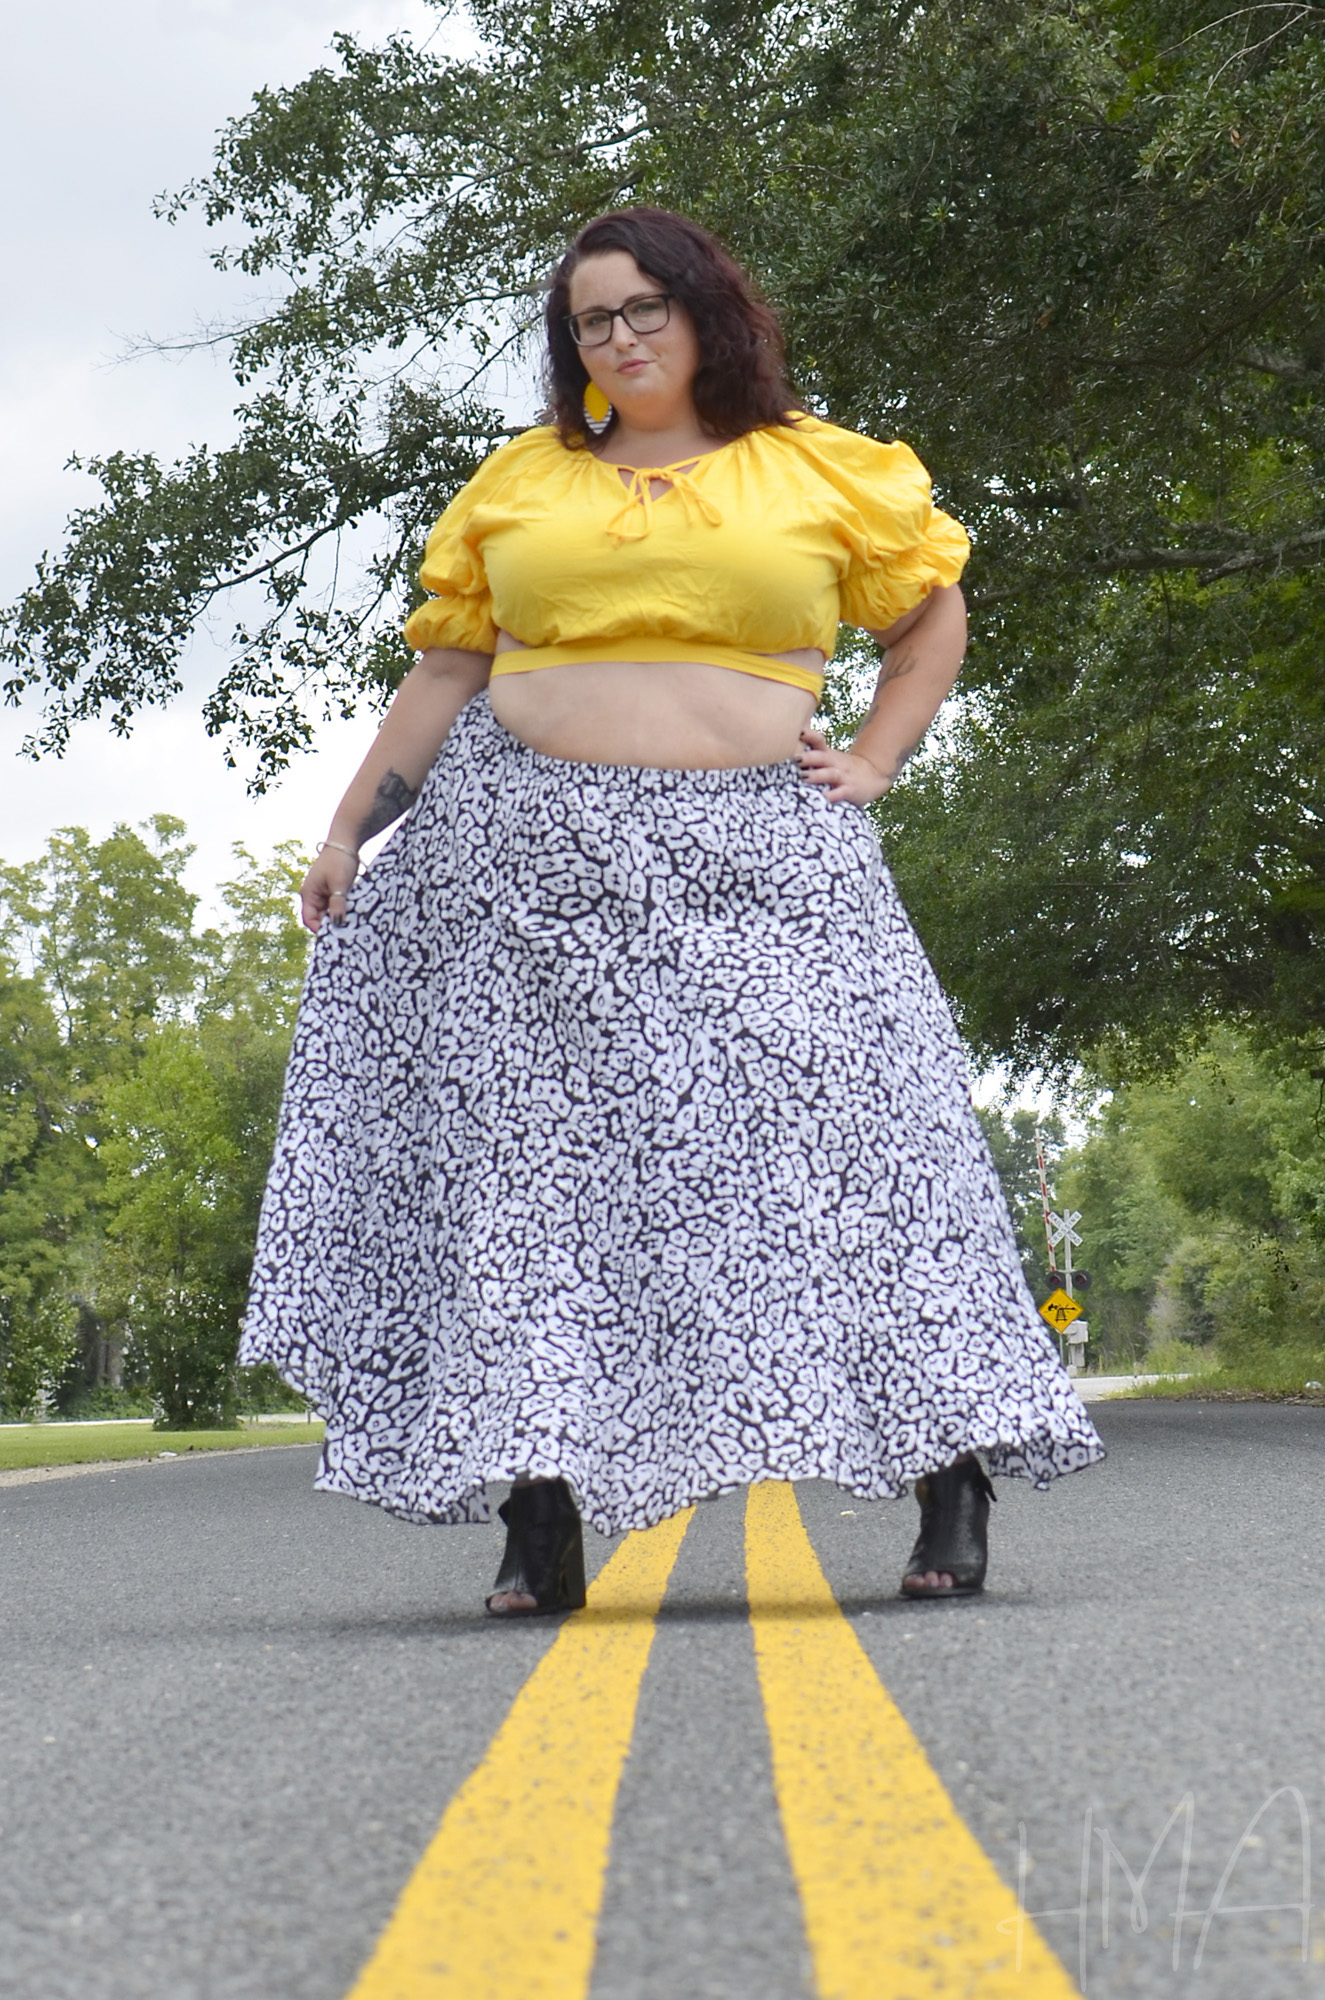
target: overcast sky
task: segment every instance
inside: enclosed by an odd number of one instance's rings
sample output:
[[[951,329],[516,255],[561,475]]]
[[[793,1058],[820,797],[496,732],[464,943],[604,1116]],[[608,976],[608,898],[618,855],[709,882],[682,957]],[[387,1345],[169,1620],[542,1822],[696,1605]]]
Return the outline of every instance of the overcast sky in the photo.
[[[8,602],[30,581],[36,556],[59,547],[67,514],[99,493],[93,481],[62,469],[71,453],[148,448],[170,460],[192,444],[222,445],[232,436],[236,389],[223,363],[209,356],[121,360],[129,340],[188,332],[200,321],[238,314],[249,295],[242,275],[218,276],[206,261],[212,235],[196,221],[171,227],[152,218],[153,197],[207,171],[216,130],[263,86],[295,82],[326,58],[331,35],[342,28],[372,42],[399,28],[425,39],[438,29],[438,15],[419,0],[116,0],[56,0],[10,13],[0,91],[0,148],[5,196],[0,224],[6,304],[0,329],[0,600]],[[0,859],[33,857],[54,827],[82,823],[98,834],[157,810],[180,815],[198,844],[191,882],[204,894],[229,872],[230,842],[239,838],[263,852],[284,836],[316,841],[368,741],[372,720],[322,729],[316,754],[300,760],[277,792],[255,802],[202,729],[198,711],[221,661],[205,638],[189,663],[189,689],[168,709],[147,714],[126,743],[98,725],[84,725],[64,759],[30,763],[15,754],[34,717],[0,708]]]

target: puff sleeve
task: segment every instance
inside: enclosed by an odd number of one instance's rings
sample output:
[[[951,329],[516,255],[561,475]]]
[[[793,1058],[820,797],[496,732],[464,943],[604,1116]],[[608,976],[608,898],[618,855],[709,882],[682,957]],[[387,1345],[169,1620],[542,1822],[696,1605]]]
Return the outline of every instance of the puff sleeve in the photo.
[[[841,621],[882,631],[919,604],[933,590],[959,580],[970,553],[969,538],[960,523],[934,506],[929,474],[911,447],[899,441],[886,444],[828,424],[813,423],[804,444],[814,457],[816,471],[834,487],[839,498],[838,531],[848,550],[848,565],[839,585]]]
[[[483,533],[492,524],[494,504],[499,508],[503,491],[510,485],[511,459],[520,456],[518,438],[494,451],[449,504],[429,534],[417,581],[430,597],[407,618],[403,635],[407,645],[420,651],[442,647],[492,654],[498,638],[482,551]]]

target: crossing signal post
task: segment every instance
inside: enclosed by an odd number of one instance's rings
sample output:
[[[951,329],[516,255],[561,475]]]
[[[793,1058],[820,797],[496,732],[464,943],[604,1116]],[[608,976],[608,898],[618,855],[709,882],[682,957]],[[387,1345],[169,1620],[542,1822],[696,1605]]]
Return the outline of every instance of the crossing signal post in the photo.
[[[1054,1246],[1063,1245],[1064,1275],[1063,1287],[1069,1296],[1073,1296],[1072,1253],[1073,1248],[1079,1246],[1082,1240],[1075,1227],[1081,1218],[1080,1212],[1064,1209],[1062,1216],[1050,1213],[1048,1218],[1051,1228],[1051,1241]]]
[[[1089,1275],[1082,1271],[1074,1287],[1072,1253],[1082,1240],[1075,1227],[1082,1215],[1065,1207],[1060,1215],[1052,1211],[1045,1170],[1042,1137],[1037,1129],[1036,1144],[1050,1274],[1058,1277],[1055,1251],[1061,1245],[1063,1253],[1063,1279],[1040,1308],[1041,1314],[1054,1329],[1059,1341],[1060,1352],[1070,1373],[1080,1373],[1084,1368],[1089,1330],[1075,1293],[1089,1285]]]
[[[1043,1145],[1043,1136],[1038,1127],[1035,1134],[1036,1153],[1046,1237],[1048,1266],[1051,1276],[1057,1277],[1057,1265],[1054,1253],[1054,1242],[1051,1229],[1050,1199],[1047,1184]]]

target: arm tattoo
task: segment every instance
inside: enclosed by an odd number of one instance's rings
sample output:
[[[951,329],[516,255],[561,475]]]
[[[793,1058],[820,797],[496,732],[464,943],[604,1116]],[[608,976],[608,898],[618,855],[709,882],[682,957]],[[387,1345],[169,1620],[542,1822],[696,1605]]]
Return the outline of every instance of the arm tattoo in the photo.
[[[379,784],[372,804],[360,825],[359,842],[366,841],[388,826],[410,808],[418,796],[418,789],[409,785],[395,770],[390,768]]]
[[[884,686],[904,677],[912,671],[919,662],[913,653],[901,654],[897,648],[890,648],[883,653],[880,672],[876,686],[876,695]]]

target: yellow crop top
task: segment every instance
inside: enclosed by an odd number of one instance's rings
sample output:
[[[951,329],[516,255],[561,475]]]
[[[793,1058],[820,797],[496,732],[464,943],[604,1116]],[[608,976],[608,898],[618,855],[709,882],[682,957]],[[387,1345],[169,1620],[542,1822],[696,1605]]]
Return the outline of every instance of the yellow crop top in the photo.
[[[499,627],[531,650],[499,653],[494,675],[589,659],[701,660],[819,691],[823,677],[765,655],[814,648],[831,657],[840,622],[884,630],[938,586],[958,580],[970,549],[964,529],[932,504],[929,476],[908,445],[884,444],[804,415],[789,425],[755,430],[695,460],[628,475],[581,449],[566,448],[550,426],[531,429],[493,453],[451,503],[429,536],[419,581],[431,595],[404,626],[408,645],[494,652]],[[650,483],[661,478],[673,483],[659,498],[650,498]]]

